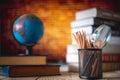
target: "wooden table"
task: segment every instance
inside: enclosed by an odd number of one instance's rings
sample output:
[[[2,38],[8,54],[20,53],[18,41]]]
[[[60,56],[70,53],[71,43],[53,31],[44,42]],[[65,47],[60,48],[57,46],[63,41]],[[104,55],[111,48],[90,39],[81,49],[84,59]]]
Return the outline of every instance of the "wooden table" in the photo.
[[[0,76],[0,80],[84,80],[79,78],[79,74],[75,72],[62,72],[61,75],[51,76],[44,76],[30,77],[15,77],[9,78],[11,77]],[[120,80],[120,71],[116,71],[114,72],[104,72],[103,75],[103,79],[101,80]]]

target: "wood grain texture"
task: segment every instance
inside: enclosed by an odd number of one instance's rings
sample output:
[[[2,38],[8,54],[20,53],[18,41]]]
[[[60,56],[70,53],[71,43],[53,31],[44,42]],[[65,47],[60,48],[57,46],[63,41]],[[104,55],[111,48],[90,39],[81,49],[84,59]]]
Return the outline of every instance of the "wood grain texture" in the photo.
[[[40,76],[36,77],[18,77],[14,78],[16,77],[11,78],[2,76],[0,76],[0,79],[5,80],[7,79],[10,80],[8,79],[13,80],[84,80],[79,78],[79,73],[70,72],[68,73],[61,73],[61,75],[53,76],[42,76],[38,77]],[[105,72],[107,73],[103,73],[103,79],[100,80],[119,80],[120,78],[120,72]]]

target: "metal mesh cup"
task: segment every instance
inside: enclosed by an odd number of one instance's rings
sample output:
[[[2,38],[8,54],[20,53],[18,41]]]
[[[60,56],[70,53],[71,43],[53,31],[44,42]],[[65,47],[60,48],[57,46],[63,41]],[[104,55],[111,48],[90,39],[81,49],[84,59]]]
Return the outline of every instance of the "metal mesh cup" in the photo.
[[[101,79],[102,77],[102,49],[99,49],[93,48],[91,49],[78,49],[78,53],[79,57],[78,60],[79,58],[79,77],[85,79],[89,79],[87,78],[92,79]]]

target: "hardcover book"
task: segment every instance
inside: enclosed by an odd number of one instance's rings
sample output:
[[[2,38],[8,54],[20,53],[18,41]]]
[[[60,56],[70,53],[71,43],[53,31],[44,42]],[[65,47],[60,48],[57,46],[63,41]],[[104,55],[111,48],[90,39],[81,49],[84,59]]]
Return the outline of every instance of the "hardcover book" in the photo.
[[[82,27],[92,25],[98,25],[105,24],[110,26],[113,27],[114,30],[114,27],[117,28],[115,27],[119,28],[120,24],[120,23],[115,21],[104,19],[98,18],[94,17],[96,18],[93,17],[92,18],[88,18],[80,20],[75,20],[71,22],[71,27],[73,28],[78,27]]]
[[[106,62],[111,63],[109,62],[115,63],[120,62],[120,58],[119,60],[120,56],[120,53],[116,54],[115,54],[105,53],[107,54],[102,54],[102,62]]]
[[[115,71],[120,70],[120,63],[118,61],[117,63],[111,62],[104,62],[103,64],[102,62],[102,67],[104,72],[111,71]]]
[[[47,55],[38,55],[40,56],[36,55],[38,56],[0,56],[0,66],[9,65],[45,65],[47,62]]]
[[[74,34],[79,31],[85,31],[87,36],[88,35],[89,35],[93,33],[98,26],[97,26],[91,25],[93,26],[89,26],[79,27],[72,28],[71,32]]]
[[[6,66],[2,67],[3,72],[2,70],[4,76],[11,77],[22,77],[26,76],[24,77],[35,76],[42,76],[55,75],[59,75],[60,74],[60,70],[59,69],[60,65],[52,65],[48,64],[50,65],[26,65],[22,66],[24,65],[19,66],[21,65],[15,66]]]
[[[102,65],[102,71],[104,72],[111,71],[115,71],[120,70],[120,63],[119,62],[115,63],[114,62],[108,63],[103,62]],[[67,63],[69,67],[69,71],[78,72],[79,70],[79,64],[77,63]]]
[[[106,19],[120,22],[120,14],[106,10],[105,10],[98,8],[91,8],[89,9],[76,12],[75,17],[76,20],[84,19],[88,18],[95,17]]]

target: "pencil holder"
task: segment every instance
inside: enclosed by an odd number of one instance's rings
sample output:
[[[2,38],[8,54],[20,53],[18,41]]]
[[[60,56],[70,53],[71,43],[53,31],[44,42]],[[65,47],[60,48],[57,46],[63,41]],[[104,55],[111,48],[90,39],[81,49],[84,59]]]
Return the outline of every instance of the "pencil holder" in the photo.
[[[78,49],[78,53],[79,57],[78,60],[79,58],[79,77],[83,79],[101,79],[102,77],[102,49],[91,48],[93,49],[89,48],[91,49]]]

